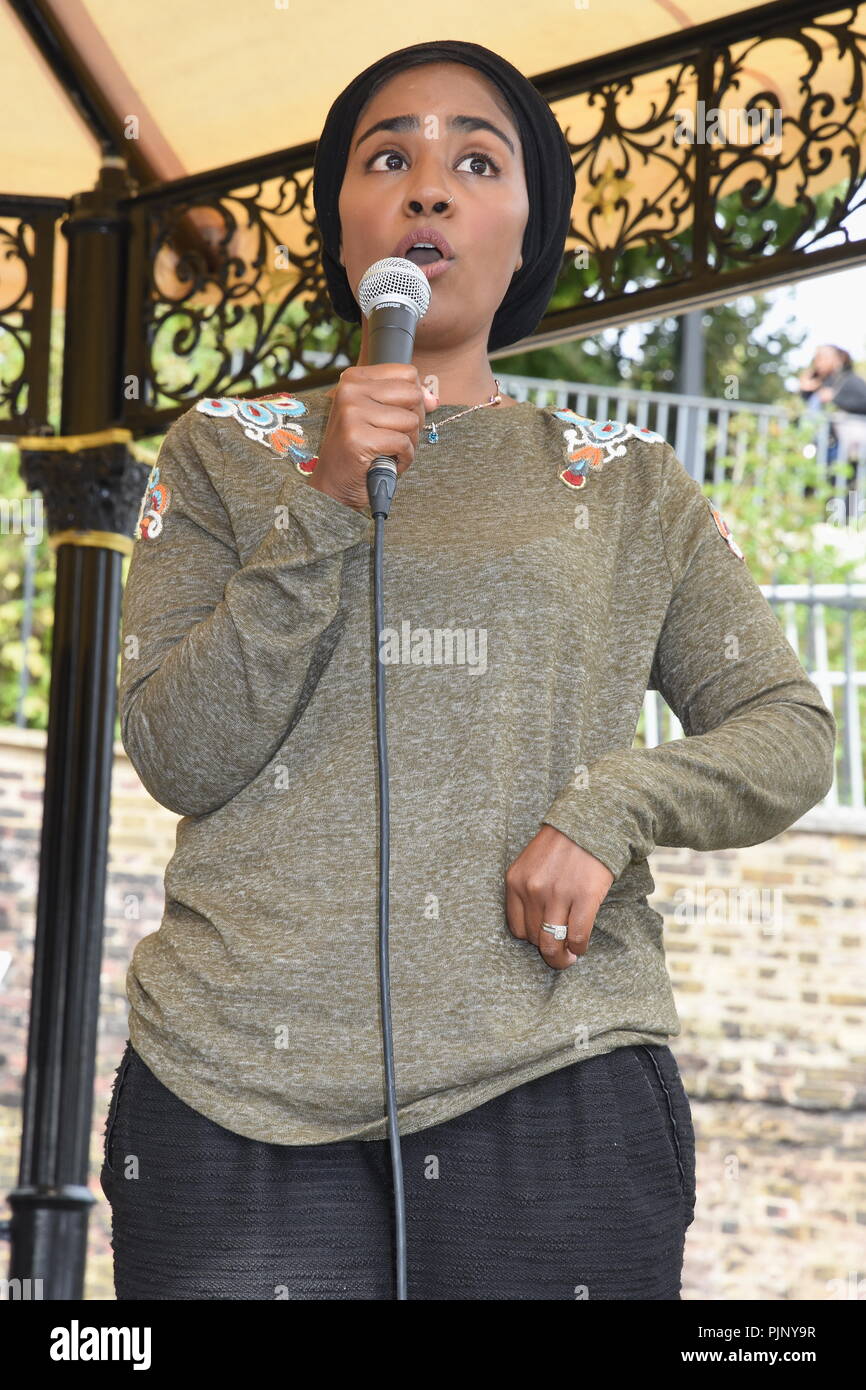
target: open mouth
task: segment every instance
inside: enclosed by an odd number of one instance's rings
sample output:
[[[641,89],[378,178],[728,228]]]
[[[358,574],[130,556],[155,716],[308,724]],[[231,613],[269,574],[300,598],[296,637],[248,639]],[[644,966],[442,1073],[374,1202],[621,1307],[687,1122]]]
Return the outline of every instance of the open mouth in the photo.
[[[442,251],[435,247],[420,246],[411,248],[405,253],[405,258],[420,266],[428,265],[443,259]]]

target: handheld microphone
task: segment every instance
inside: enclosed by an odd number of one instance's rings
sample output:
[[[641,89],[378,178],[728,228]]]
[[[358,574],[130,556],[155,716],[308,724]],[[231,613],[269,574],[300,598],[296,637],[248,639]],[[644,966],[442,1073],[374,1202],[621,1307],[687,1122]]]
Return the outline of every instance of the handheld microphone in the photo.
[[[431,292],[428,279],[414,262],[402,257],[387,257],[375,262],[365,273],[358,288],[358,302],[369,323],[369,340],[368,357],[371,365],[412,363],[417,325],[429,307]],[[395,459],[382,456],[374,460],[367,472],[367,489],[373,516],[388,517],[398,475]]]

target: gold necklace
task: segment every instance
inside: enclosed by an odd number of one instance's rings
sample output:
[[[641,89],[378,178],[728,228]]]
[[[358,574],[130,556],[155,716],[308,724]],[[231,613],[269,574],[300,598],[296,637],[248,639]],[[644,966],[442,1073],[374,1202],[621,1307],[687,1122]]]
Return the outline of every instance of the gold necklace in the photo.
[[[461,416],[481,408],[488,406],[501,404],[500,384],[498,379],[494,378],[495,394],[486,401],[455,414],[437,423],[439,427]],[[425,426],[428,436],[428,441],[432,444],[438,443],[438,426],[435,422]]]

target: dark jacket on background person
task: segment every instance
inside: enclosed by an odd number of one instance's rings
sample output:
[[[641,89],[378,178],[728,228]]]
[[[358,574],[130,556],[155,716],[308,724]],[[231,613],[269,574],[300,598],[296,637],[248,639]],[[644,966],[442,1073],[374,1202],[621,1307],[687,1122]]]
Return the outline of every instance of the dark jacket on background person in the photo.
[[[821,386],[830,388],[833,392],[833,400],[829,404],[833,409],[855,414],[866,414],[866,382],[852,370],[848,370],[830,374],[822,381]],[[809,402],[813,396],[817,403],[817,390],[800,387],[800,395]]]

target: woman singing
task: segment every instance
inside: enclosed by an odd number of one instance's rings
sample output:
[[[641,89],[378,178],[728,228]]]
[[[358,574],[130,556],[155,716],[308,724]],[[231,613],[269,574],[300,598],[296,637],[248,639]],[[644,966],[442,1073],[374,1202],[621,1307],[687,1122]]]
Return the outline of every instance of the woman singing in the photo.
[[[394,1299],[393,1210],[378,972],[378,828],[375,657],[386,663],[390,778],[390,992],[407,1221],[408,1298],[420,1300],[676,1300],[695,1199],[695,1147],[689,1104],[669,1041],[679,1030],[647,857],[657,845],[713,849],[757,844],[781,832],[825,795],[833,779],[835,721],[794,654],[724,522],[660,434],[502,396],[487,354],[529,336],[543,316],[560,270],[575,189],[568,145],[548,105],[514,66],[480,45],[448,41],[400,49],[364,70],[333,103],[317,146],[313,192],[334,312],[358,323],[357,287],[370,264],[394,253],[416,260],[430,280],[431,305],[418,325],[413,366],[369,364],[366,318],[358,360],[331,389],[199,401],[169,429],[145,496],[124,599],[120,705],[124,745],[147,790],[180,817],[160,928],[137,943],[128,974],[129,1035],[107,1118],[102,1187],[111,1204],[118,1299]],[[400,476],[384,539],[385,643],[374,652],[370,513],[365,474],[378,454],[396,458]],[[632,747],[646,689],[662,691],[686,736],[653,748]]]

